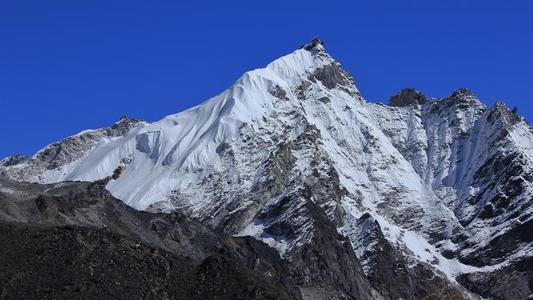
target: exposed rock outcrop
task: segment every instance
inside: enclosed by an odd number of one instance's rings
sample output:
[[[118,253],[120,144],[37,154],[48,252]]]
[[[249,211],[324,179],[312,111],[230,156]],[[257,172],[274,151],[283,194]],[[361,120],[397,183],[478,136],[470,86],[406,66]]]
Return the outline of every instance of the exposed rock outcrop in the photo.
[[[416,105],[421,105],[427,102],[428,100],[424,94],[412,88],[407,88],[400,90],[398,94],[390,97],[389,105],[394,106],[402,107],[411,105],[415,104]]]

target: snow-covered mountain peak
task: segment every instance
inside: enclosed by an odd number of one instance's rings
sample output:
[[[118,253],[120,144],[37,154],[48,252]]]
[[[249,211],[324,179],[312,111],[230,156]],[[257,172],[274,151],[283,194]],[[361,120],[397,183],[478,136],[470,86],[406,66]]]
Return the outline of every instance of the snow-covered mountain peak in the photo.
[[[301,46],[301,48],[302,48],[309,51],[325,51],[324,44],[322,40],[318,37],[314,37],[310,42]]]
[[[299,49],[272,62],[263,69],[252,71],[254,73],[264,74],[264,72],[271,72],[278,78],[290,85],[296,86],[306,82],[318,80],[324,88],[328,89],[339,88],[344,90],[349,93],[359,94],[353,79],[349,73],[342,69],[341,65],[332,58],[326,51],[321,40],[315,37],[310,43],[306,44]]]
[[[485,106],[469,89],[461,88],[454,91],[448,96],[443,98],[429,98],[421,92],[413,88],[404,88],[395,95],[391,96],[389,100],[389,106],[400,107],[407,107],[413,105],[419,105],[428,107],[434,111],[440,110],[442,108],[449,110],[467,110],[471,109],[478,110],[484,110]]]
[[[423,265],[433,265],[453,281],[454,276],[477,269],[468,266],[484,249],[479,241],[489,240],[494,234],[503,232],[502,222],[509,224],[531,212],[526,203],[532,193],[533,135],[529,126],[513,111],[498,103],[488,109],[468,89],[460,89],[441,99],[429,98],[415,89],[404,89],[390,99],[390,105],[366,102],[355,86],[353,78],[325,51],[323,42],[317,39],[261,68],[247,72],[225,91],[197,106],[152,123],[122,118],[111,127],[86,131],[46,147],[31,157],[14,157],[0,161],[0,172],[13,179],[49,183],[67,180],[97,180],[110,175],[120,166],[121,175],[106,185],[112,194],[137,209],[156,211],[179,210],[229,234],[252,235],[276,249],[286,258],[306,257],[298,254],[321,233],[316,224],[328,224],[327,237],[337,230],[348,236],[357,253],[376,250],[386,243],[388,250],[381,255],[396,256],[405,252],[408,257],[402,264],[418,261]],[[380,256],[369,253],[362,256],[364,266]],[[493,257],[488,256],[481,262],[474,262],[479,266],[491,266]],[[515,207],[507,209],[512,198]]]
[[[466,88],[462,88],[455,90],[452,94],[444,99],[447,101],[449,101],[455,104],[464,103],[462,104],[467,104],[475,106],[484,106],[481,102],[474,94],[472,91]]]
[[[168,116],[157,122],[149,123],[122,118],[109,129],[83,132],[70,138],[72,148],[58,142],[44,149],[45,158],[36,154],[13,167],[14,177],[23,180],[43,182],[54,182],[64,180],[93,180],[106,177],[120,165],[127,165],[125,173],[115,182],[110,183],[109,187],[114,194],[136,208],[143,209],[156,202],[168,201],[173,191],[184,190],[186,185],[205,177],[208,173],[221,167],[223,145],[235,143],[235,139],[241,139],[245,131],[256,133],[263,128],[267,128],[280,138],[297,135],[307,117],[301,102],[316,97],[322,106],[331,101],[340,102],[336,105],[343,108],[346,101],[355,103],[362,101],[351,77],[324,49],[322,42],[315,38],[310,44],[287,55],[280,57],[265,67],[244,73],[230,88],[192,109]],[[61,162],[46,162],[65,155]],[[32,172],[21,172],[29,166]],[[265,148],[265,154],[271,148]],[[268,128],[274,126],[281,128]]]
[[[508,129],[512,126],[518,123],[522,123],[527,124],[526,119],[519,115],[517,107],[510,109],[507,104],[501,101],[497,101],[493,106],[489,108],[488,113],[491,116],[490,119],[498,118],[504,128]]]
[[[428,102],[432,110],[442,109],[447,110],[451,112],[468,111],[484,111],[487,107],[468,89],[464,88],[460,88],[452,92],[449,96],[432,101]]]

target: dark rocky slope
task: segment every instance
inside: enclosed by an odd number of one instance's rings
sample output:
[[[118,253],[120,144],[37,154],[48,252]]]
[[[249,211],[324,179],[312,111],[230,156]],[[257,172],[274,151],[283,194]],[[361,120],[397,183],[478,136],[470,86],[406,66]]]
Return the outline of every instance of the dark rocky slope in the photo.
[[[281,286],[237,264],[232,260],[219,255],[210,256],[199,264],[191,259],[115,233],[107,229],[75,226],[70,225],[55,227],[2,223],[0,227],[0,233],[2,246],[0,250],[0,279],[1,283],[0,294],[2,299],[244,299],[297,299]]]
[[[464,274],[458,277],[457,281],[469,289],[488,299],[531,299],[530,291],[533,290],[533,260],[530,256],[519,259],[511,265],[502,268],[488,273],[472,273]]]
[[[110,195],[104,188],[104,183],[69,182],[51,185],[16,183],[1,178],[0,208],[0,298],[5,299],[139,299],[300,299],[300,293],[276,251],[250,237],[234,238],[215,234],[197,223],[178,214],[156,214],[135,211]]]

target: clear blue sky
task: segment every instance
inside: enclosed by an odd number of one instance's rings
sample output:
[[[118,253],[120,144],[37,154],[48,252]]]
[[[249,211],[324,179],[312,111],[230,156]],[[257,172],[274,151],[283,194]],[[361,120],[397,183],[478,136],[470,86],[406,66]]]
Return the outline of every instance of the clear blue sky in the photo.
[[[194,4],[179,4],[185,1],[74,1],[70,0],[36,1],[0,1],[0,157],[17,153],[30,154],[49,143],[63,138],[84,129],[111,125],[123,114],[152,121],[195,105],[224,90],[244,72],[265,65],[275,58],[290,52],[317,35],[325,42],[327,50],[354,76],[358,87],[366,98],[372,101],[384,101],[402,87],[415,87],[430,96],[443,97],[460,87],[468,87],[488,105],[500,99],[519,109],[529,120],[533,120],[533,109],[530,101],[533,83],[533,1],[365,1],[198,1]]]

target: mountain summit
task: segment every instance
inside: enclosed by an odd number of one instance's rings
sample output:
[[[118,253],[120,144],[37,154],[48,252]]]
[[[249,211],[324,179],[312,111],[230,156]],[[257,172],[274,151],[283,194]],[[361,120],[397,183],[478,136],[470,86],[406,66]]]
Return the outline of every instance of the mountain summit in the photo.
[[[406,89],[391,98],[390,105],[367,102],[360,94],[351,75],[325,51],[322,41],[316,38],[301,48],[261,68],[246,73],[224,92],[193,108],[152,123],[124,118],[110,128],[85,131],[44,148],[32,156],[7,158],[0,162],[0,172],[13,180],[46,183],[77,180],[92,181],[109,176],[119,167],[123,170],[119,177],[108,182],[106,188],[117,198],[136,209],[157,212],[179,211],[217,231],[236,236],[252,236],[275,249],[289,265],[303,298],[360,299],[372,298],[403,299],[469,297],[475,294],[497,298],[524,298],[531,294],[532,267],[533,132],[525,120],[502,104],[487,108],[469,90],[461,89],[442,99],[430,99],[414,89]]]

